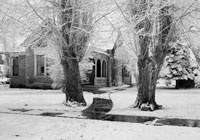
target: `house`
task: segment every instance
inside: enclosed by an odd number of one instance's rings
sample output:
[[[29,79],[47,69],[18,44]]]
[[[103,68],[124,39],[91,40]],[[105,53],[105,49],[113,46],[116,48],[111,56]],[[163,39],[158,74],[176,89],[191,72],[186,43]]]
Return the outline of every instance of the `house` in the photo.
[[[25,48],[25,52],[16,53],[12,55],[11,60],[10,66],[11,72],[11,80],[10,87],[20,87],[41,88],[51,88],[54,81],[50,78],[50,74],[48,68],[54,63],[60,63],[53,56],[57,52],[52,48],[51,48],[47,40],[48,38],[51,38],[52,31],[48,27],[47,23],[43,23],[46,25],[42,25],[36,28],[34,32],[29,35],[20,46]],[[132,79],[132,72],[128,71],[123,63],[119,63],[117,67],[113,65],[116,60],[113,55],[112,49],[110,50],[103,50],[98,48],[94,48],[90,53],[92,57],[90,59],[90,64],[92,61],[92,67],[88,67],[85,71],[85,76],[81,75],[82,77],[82,84],[97,86],[114,86],[114,78],[116,74],[118,74],[120,78],[121,83],[128,84],[132,84],[133,80]],[[44,35],[49,37],[47,38],[42,36]],[[48,54],[53,54],[51,56]],[[115,70],[117,73],[114,73]],[[80,66],[81,68],[81,63]]]
[[[10,87],[20,87],[41,88],[51,88],[53,81],[49,76],[48,73],[48,58],[45,53],[46,52],[45,47],[43,48],[33,48],[29,47],[31,48],[27,48],[26,52],[15,54],[12,55],[11,70],[11,80]],[[94,50],[91,54],[92,54],[92,69],[88,68],[86,72],[86,79],[82,78],[82,84],[87,85],[91,85],[101,87],[106,87],[113,86],[113,70],[112,66],[113,62],[113,59],[109,53],[109,51],[105,51],[101,50],[101,52],[98,48],[98,50]],[[126,67],[122,65],[118,67],[118,71],[121,73],[120,78],[121,76],[121,81],[122,83],[131,85],[132,84],[131,77],[132,77],[131,72],[126,69]]]
[[[118,77],[118,81],[121,83],[117,85],[120,85],[125,84],[132,85],[134,81],[135,82],[133,78],[133,73],[127,69],[126,65],[125,65],[119,60],[115,59],[112,53],[112,50],[106,50],[106,51],[99,49],[95,49],[92,53],[93,59],[93,63],[92,76],[90,76],[90,81],[93,81],[93,83],[89,83],[95,86],[106,86],[110,87],[111,86],[115,86],[115,77]],[[113,64],[117,62],[118,62],[117,66],[116,66]]]
[[[50,33],[51,35],[51,30],[48,29],[47,23],[43,23],[35,29],[24,41],[21,45],[21,47],[25,48],[23,52],[16,53],[12,54],[11,61],[10,65],[11,73],[10,87],[22,87],[51,88],[52,81],[48,75],[47,69],[48,65],[47,61],[48,57],[47,56],[48,52],[47,46],[48,48],[47,40],[45,37],[49,36]]]

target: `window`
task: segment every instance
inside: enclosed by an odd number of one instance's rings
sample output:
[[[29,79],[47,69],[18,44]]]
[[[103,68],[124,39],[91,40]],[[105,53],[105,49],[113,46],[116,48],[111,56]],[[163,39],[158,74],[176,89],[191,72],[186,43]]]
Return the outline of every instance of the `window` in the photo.
[[[44,60],[45,62],[44,57],[44,55],[36,55],[36,65],[37,75],[40,76],[44,76],[45,70],[45,65]]]
[[[99,60],[97,60],[97,77],[101,77],[101,61]]]
[[[129,72],[125,66],[122,68],[122,73],[123,77],[129,77],[129,75],[130,77]]]
[[[106,77],[106,63],[107,62],[103,61],[102,66],[102,77]]]
[[[13,76],[18,76],[19,74],[19,57],[13,57]]]

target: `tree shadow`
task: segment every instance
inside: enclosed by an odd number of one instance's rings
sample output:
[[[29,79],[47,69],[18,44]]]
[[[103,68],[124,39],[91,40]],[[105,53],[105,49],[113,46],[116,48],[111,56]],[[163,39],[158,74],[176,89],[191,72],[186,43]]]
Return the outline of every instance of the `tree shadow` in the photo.
[[[93,98],[93,102],[92,103],[89,107],[82,111],[82,116],[85,116],[90,119],[100,119],[113,108],[113,103],[111,99],[99,98]]]
[[[107,113],[113,108],[113,104],[112,100],[108,99],[100,98],[93,98],[93,103],[86,109],[82,111],[82,116],[86,116],[89,119],[101,120],[110,121],[124,122],[137,123],[142,123],[148,125],[161,126],[166,125],[186,127],[200,127],[200,120],[190,119],[172,118],[160,118],[152,116],[141,116],[133,115],[135,116],[129,115],[125,115],[111,114]]]

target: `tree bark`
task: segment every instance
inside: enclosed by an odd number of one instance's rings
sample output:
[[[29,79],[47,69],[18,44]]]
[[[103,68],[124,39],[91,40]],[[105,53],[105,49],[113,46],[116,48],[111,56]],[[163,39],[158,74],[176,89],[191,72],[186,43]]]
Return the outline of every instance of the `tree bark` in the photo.
[[[138,58],[138,64],[137,62],[139,75],[138,78],[138,83],[137,88],[138,86],[138,92],[137,97],[135,102],[134,107],[139,107],[141,110],[148,111],[148,110],[153,111],[153,110],[161,108],[162,106],[157,104],[155,100],[156,83],[164,60],[167,54],[167,50],[166,48],[165,50],[163,45],[157,46],[153,56],[150,56],[149,53],[149,45],[150,41],[148,36],[140,36],[139,41],[140,39],[139,45],[140,43],[140,55]]]
[[[156,103],[155,98],[156,82],[161,69],[162,65],[170,47],[168,44],[170,37],[173,33],[171,29],[172,18],[171,15],[168,15],[168,9],[171,7],[166,6],[161,9],[159,13],[158,20],[153,21],[146,18],[140,22],[139,23],[137,27],[136,25],[136,30],[140,30],[143,29],[144,34],[139,34],[139,42],[140,50],[138,58],[138,69],[139,73],[138,82],[137,88],[138,86],[138,92],[134,107],[139,107],[141,110],[146,111],[150,110],[151,111],[161,108],[161,106]],[[152,32],[153,28],[156,28],[157,37],[151,38],[153,37],[149,35],[149,32]],[[158,23],[154,25],[153,27],[153,22]],[[144,7],[147,5],[143,5]]]
[[[80,16],[78,10],[78,5],[77,7],[78,1],[76,0],[61,0],[61,23],[62,27],[61,32],[65,43],[63,43],[62,50],[63,54],[62,58],[61,63],[63,67],[64,75],[63,92],[65,93],[66,97],[66,105],[72,105],[69,103],[75,103],[78,105],[84,106],[86,105],[86,101],[84,100],[81,82],[81,80],[78,62],[77,51],[76,51],[78,47],[77,44],[81,44],[78,41],[78,37],[76,28],[80,26],[78,20],[79,22]]]
[[[138,86],[138,92],[137,97],[135,103],[135,107],[139,107],[141,110],[148,111],[148,110],[152,111],[161,107],[156,103],[155,98],[156,83],[161,66],[158,67],[160,68],[155,69],[153,65],[154,65],[153,62],[149,62],[147,66],[146,64],[148,63],[144,61],[146,60],[138,60],[138,66],[139,74],[138,83],[137,88]]]
[[[141,45],[140,51],[140,55],[138,58],[138,64],[137,62],[139,75],[138,79],[138,83],[137,88],[138,86],[138,92],[134,107],[138,107],[142,110],[154,110],[159,108],[160,107],[156,104],[155,97],[156,83],[161,67],[161,63],[156,62],[155,57],[149,57],[149,47],[148,49],[149,43],[149,37],[147,36],[140,36],[140,47]],[[162,62],[162,56],[159,61],[160,62]]]
[[[63,92],[65,93],[66,97],[66,104],[68,104],[70,102],[76,102],[83,106],[87,105],[86,104],[86,102],[83,96],[82,86],[81,83],[81,79],[80,75],[78,62],[77,59],[69,58],[68,59],[62,60],[62,64],[64,72],[64,76],[65,78],[63,86]]]

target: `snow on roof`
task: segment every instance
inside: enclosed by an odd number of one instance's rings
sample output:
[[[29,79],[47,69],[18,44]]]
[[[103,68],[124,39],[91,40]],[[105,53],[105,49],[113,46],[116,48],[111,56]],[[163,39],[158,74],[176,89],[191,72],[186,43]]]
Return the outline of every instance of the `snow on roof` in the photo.
[[[96,53],[103,54],[107,56],[111,56],[104,50],[99,48],[96,48],[91,52]]]
[[[37,43],[46,37],[47,37],[46,35],[52,31],[52,28],[49,28],[48,24],[51,24],[51,19],[47,19],[44,23],[44,20],[37,28],[36,26],[36,30],[35,28],[31,33],[24,41],[20,46],[23,47],[27,48],[27,47],[36,45]]]

